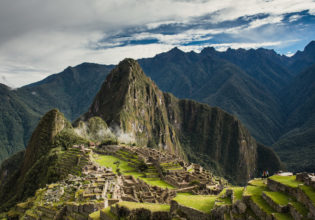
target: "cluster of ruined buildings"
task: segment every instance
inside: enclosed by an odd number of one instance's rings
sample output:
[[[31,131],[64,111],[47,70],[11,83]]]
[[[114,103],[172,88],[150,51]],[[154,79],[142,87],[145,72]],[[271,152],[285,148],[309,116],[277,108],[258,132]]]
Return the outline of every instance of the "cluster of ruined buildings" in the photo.
[[[224,179],[215,177],[210,171],[203,169],[203,167],[197,164],[187,162],[175,155],[154,149],[143,147],[115,146],[100,146],[98,152],[100,153],[113,155],[123,160],[128,161],[128,165],[137,168],[137,162],[142,161],[149,167],[154,167],[148,177],[158,177],[167,183],[177,188],[177,191],[186,192],[190,192],[194,194],[217,194],[222,191],[222,190],[227,183]]]
[[[97,146],[93,143],[88,147],[81,145],[72,147],[73,150],[87,154],[93,151],[104,154],[113,155],[128,162],[129,166],[134,167],[136,170],[140,162],[145,164],[148,169],[144,172],[144,176],[148,178],[159,178],[173,186],[172,189],[153,186],[140,179],[126,173],[122,175],[118,175],[113,172],[111,168],[103,167],[94,162],[91,157],[89,161],[83,168],[81,177],[69,174],[68,178],[55,184],[47,185],[42,196],[43,204],[37,206],[35,213],[26,212],[25,219],[38,219],[38,217],[55,219],[59,216],[69,216],[75,219],[87,219],[89,214],[95,211],[112,205],[121,201],[128,201],[146,203],[151,203],[170,204],[171,200],[175,197],[177,192],[190,192],[194,194],[218,194],[224,187],[225,182],[216,179],[212,174],[196,164],[191,164],[184,161],[174,155],[153,149],[123,146]],[[23,213],[32,207],[24,204],[17,205],[19,213]],[[62,203],[64,200],[63,208],[56,209],[56,204]]]

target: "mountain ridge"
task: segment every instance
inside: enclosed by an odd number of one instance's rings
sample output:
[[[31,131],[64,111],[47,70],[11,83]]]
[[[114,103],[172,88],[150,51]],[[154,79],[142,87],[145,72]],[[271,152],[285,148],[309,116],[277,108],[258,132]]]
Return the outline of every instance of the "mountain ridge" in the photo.
[[[274,92],[269,91],[268,86],[251,76],[253,72],[249,75],[243,68],[222,58],[225,53],[234,54],[255,53],[267,56],[266,62],[258,63],[262,69],[265,66],[273,74],[278,68],[274,68],[274,62],[269,63],[270,55],[274,57],[278,66],[284,62],[281,70],[287,70],[297,58],[291,58],[275,54],[273,50],[259,49],[255,50],[231,49],[226,52],[217,52],[212,48],[206,48],[200,53],[190,52],[186,53],[177,49],[171,52],[159,54],[154,58],[139,60],[146,73],[150,76],[163,91],[175,93],[176,97],[194,99],[212,106],[218,106],[230,113],[237,116],[246,126],[257,140],[267,145],[274,145],[277,140],[288,137],[283,133],[288,131],[286,125],[289,114],[287,108],[283,103],[286,98],[286,90],[290,89],[291,83],[297,73],[292,69],[284,81],[277,82],[281,88],[276,88]],[[8,92],[18,98],[18,103],[23,103],[22,108],[15,107],[2,117],[8,118],[18,109],[25,109],[20,114],[32,119],[32,123],[11,120],[19,133],[14,135],[3,133],[3,143],[0,147],[3,155],[2,160],[25,146],[39,117],[51,108],[60,108],[68,119],[72,120],[84,113],[92,102],[92,98],[80,98],[84,97],[93,97],[100,87],[103,80],[113,66],[106,66],[95,64],[83,64],[95,66],[91,70],[80,68],[76,71],[83,74],[76,75],[83,78],[90,75],[86,73],[94,74],[95,80],[91,78],[86,79],[87,84],[78,84],[71,88],[71,80],[52,80],[51,84],[40,82],[30,87]],[[303,51],[298,54],[303,54],[308,60],[312,60],[312,46],[315,42],[311,42],[306,48],[307,54]],[[308,132],[304,139],[300,139],[294,144],[305,146],[305,140],[311,140]],[[303,130],[311,124],[303,124],[304,119],[298,119],[302,121],[297,124]],[[200,58],[202,53],[215,54],[207,57]],[[218,64],[215,69],[212,63],[220,63],[222,68]],[[166,77],[158,78],[161,71]],[[29,109],[35,117],[28,116]],[[62,72],[59,78],[63,78],[66,72]],[[85,95],[82,94],[79,88],[83,88]],[[213,72],[221,73],[213,77]],[[4,129],[6,123],[2,122],[2,126]],[[257,59],[253,63],[261,62]],[[179,57],[181,61],[176,64]],[[243,65],[252,61],[248,60]],[[14,119],[20,117],[12,116]],[[290,127],[289,129],[300,129]],[[147,67],[142,63],[147,63]]]

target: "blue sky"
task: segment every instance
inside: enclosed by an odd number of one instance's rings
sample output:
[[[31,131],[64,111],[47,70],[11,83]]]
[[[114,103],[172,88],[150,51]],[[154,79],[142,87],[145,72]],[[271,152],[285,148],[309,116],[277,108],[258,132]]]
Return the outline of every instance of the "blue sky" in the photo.
[[[193,50],[198,52],[205,47],[214,47],[218,50],[223,51],[230,47],[250,49],[262,47],[272,49],[281,54],[292,55],[298,50],[302,50],[311,40],[315,40],[315,0],[241,0],[237,1],[227,0],[118,0],[57,0],[53,1],[43,0],[3,0],[0,4],[0,82],[13,87],[21,86],[41,79],[53,73],[60,72],[69,65],[73,66],[83,62],[92,62],[106,64],[115,64],[126,57],[138,58],[151,57],[158,53],[167,51],[176,46],[185,51]]]

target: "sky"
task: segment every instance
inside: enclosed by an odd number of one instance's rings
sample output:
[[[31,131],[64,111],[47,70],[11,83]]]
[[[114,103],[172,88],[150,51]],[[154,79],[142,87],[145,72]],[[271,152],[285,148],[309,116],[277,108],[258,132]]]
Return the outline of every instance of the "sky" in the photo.
[[[315,0],[174,0],[32,0],[0,0],[0,83],[16,88],[40,80],[51,74],[60,72],[68,66],[74,66],[84,62],[90,62],[104,64],[116,64],[127,56],[136,59],[146,57],[152,57],[159,53],[165,52],[175,47],[187,52],[193,50],[198,52],[205,47],[213,47],[219,51],[223,51],[230,47],[234,49],[241,48],[264,48],[273,49],[280,54],[291,56],[298,50],[302,50],[311,40],[315,40]]]

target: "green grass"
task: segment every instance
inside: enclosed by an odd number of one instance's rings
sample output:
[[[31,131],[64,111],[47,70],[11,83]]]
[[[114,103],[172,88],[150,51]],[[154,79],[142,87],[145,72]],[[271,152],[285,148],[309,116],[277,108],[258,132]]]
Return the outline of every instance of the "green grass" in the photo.
[[[116,216],[110,211],[110,207],[108,207],[103,209],[102,208],[101,212],[106,213],[107,216],[114,220],[118,220],[118,217]]]
[[[307,195],[312,202],[315,207],[315,191],[312,187],[304,185],[303,185],[299,187],[301,188],[301,190]]]
[[[232,187],[232,188],[234,192],[234,201],[232,202],[235,202],[242,199],[243,197],[243,195],[244,187]]]
[[[164,168],[167,170],[171,170],[169,171],[176,170],[180,170],[184,169],[180,166],[178,167]]]
[[[267,190],[267,188],[265,187],[259,186],[255,186],[249,185],[245,188],[244,193],[244,195],[249,196],[261,196],[263,191]]]
[[[292,203],[291,201],[291,203],[297,211],[305,217],[307,216],[308,212],[307,208],[302,204],[298,202],[293,201]]]
[[[90,218],[94,220],[100,220],[100,211],[97,211],[92,213],[89,215],[89,219]]]
[[[112,168],[113,172],[116,173],[117,173],[116,171],[117,167],[116,164],[113,164],[118,161],[120,162],[119,168],[121,173],[122,172],[124,174],[129,171],[133,171],[135,169],[131,167],[130,167],[127,162],[116,157],[109,155],[98,155],[96,159],[96,162],[103,166]]]
[[[260,179],[254,179],[248,182],[250,183],[247,184],[254,186],[262,186],[262,187],[266,186],[266,181],[268,180]]]
[[[255,196],[257,195],[251,197],[251,198],[255,204],[257,204],[265,213],[270,214],[274,212],[275,212],[268,204],[261,196]]]
[[[290,202],[294,200],[292,197],[284,193],[280,192],[269,192],[265,191],[264,193],[276,203],[282,206],[284,206],[288,204]]]
[[[144,174],[137,171],[132,167],[129,166],[127,162],[118,158],[114,156],[108,155],[97,155],[96,160],[97,163],[103,166],[107,167],[111,167],[114,173],[118,173],[116,171],[117,166],[114,163],[117,161],[121,162],[120,163],[119,167],[120,171],[123,175],[131,175],[135,178],[138,178],[153,186],[157,186],[162,188],[166,188],[173,189],[175,188],[159,178],[146,178],[143,176]]]
[[[286,213],[275,213],[274,216],[276,220],[293,220],[292,216],[290,214]]]
[[[231,198],[229,197],[225,197],[221,198],[217,198],[216,203],[218,205],[231,205],[232,203]]]
[[[131,210],[133,209],[144,208],[149,210],[153,212],[162,211],[170,212],[170,205],[165,204],[149,203],[141,203],[133,202],[121,201],[123,202],[119,202],[118,205],[127,207],[128,208]]]
[[[268,178],[270,178],[270,179],[283,184],[284,185],[294,188],[297,188],[299,184],[303,184],[303,183],[296,180],[296,176],[283,176],[275,175]]]
[[[154,186],[158,186],[162,188],[175,189],[175,187],[174,187],[171,185],[170,185],[164,181],[158,178],[146,178],[140,177],[140,179],[141,179],[147,183]]]
[[[210,213],[214,206],[215,200],[219,197],[212,195],[192,195],[188,193],[177,193],[177,196],[173,199],[176,201],[180,204],[182,205],[196,209],[205,213]]]

